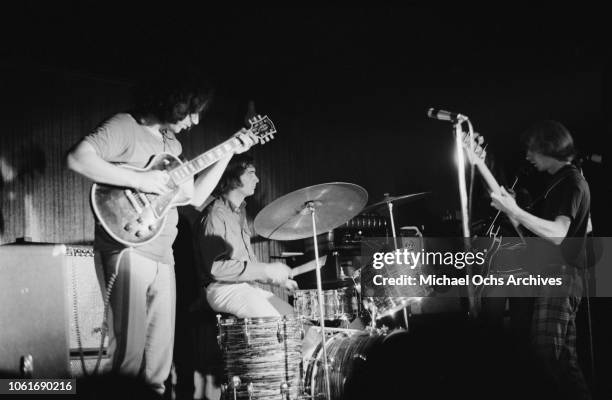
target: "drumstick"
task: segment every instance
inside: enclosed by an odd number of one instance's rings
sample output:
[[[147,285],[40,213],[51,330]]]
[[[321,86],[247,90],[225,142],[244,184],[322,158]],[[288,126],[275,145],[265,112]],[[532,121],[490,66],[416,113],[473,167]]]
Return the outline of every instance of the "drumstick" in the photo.
[[[290,274],[290,278],[292,279],[297,276],[301,274],[315,270],[317,266],[316,260],[312,260],[300,266],[293,268]],[[325,255],[319,258],[319,265],[324,266],[326,262],[327,255]]]

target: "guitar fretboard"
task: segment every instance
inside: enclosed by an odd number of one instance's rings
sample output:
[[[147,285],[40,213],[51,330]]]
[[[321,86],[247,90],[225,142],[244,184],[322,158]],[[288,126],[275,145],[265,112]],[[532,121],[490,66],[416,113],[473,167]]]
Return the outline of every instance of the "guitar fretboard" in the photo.
[[[175,183],[180,184],[191,178],[196,174],[232,152],[241,145],[240,141],[236,138],[231,138],[217,146],[190,161],[183,164],[170,171],[169,173]]]

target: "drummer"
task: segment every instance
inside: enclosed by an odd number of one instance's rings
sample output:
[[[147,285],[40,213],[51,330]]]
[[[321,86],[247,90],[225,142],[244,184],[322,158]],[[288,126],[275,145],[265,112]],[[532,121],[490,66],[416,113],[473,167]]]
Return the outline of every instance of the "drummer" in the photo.
[[[245,208],[246,204],[245,199],[253,194],[259,180],[251,157],[241,153],[230,161],[213,193],[214,201],[204,210],[197,229],[196,248],[200,273],[208,302],[214,311],[232,314],[239,318],[276,317],[286,315],[293,315],[294,311],[292,306],[271,292],[256,286],[255,281],[266,282],[278,285],[291,292],[298,288],[297,282],[289,278],[291,269],[281,262],[264,263],[257,260],[250,242],[251,233],[248,227]]]

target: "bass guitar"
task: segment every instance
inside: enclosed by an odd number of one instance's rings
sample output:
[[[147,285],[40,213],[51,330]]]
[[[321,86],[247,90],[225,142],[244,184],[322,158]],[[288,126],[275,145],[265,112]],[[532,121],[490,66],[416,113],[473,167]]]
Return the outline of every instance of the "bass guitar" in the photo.
[[[486,275],[494,271],[497,273],[510,273],[514,274],[521,273],[525,267],[523,255],[525,255],[526,243],[522,229],[518,222],[509,218],[518,238],[503,238],[500,232],[500,227],[493,229],[495,221],[500,213],[498,212],[493,222],[487,232],[489,244],[476,247],[483,247],[487,249],[486,261],[482,274]],[[489,193],[501,193],[501,187],[488,167],[485,162],[486,152],[483,146],[484,138],[476,133],[472,139],[469,134],[464,136],[463,145],[467,160],[476,167],[486,184]],[[480,292],[485,288],[481,284],[476,290]]]

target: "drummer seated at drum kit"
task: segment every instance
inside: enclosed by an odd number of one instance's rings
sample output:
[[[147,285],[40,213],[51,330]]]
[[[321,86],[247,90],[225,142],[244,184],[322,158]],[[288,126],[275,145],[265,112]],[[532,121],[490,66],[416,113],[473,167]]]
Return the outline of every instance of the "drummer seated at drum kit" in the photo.
[[[299,287],[294,280],[289,279],[291,268],[281,262],[269,263],[258,262],[250,242],[251,233],[247,223],[245,207],[245,198],[253,195],[259,181],[251,156],[241,154],[234,157],[230,162],[213,193],[215,199],[204,211],[197,230],[196,247],[200,259],[199,266],[206,292],[206,298],[213,311],[231,314],[239,318],[275,317],[295,314],[292,306],[271,292],[256,286],[255,281],[271,283],[283,287],[291,293]]]

